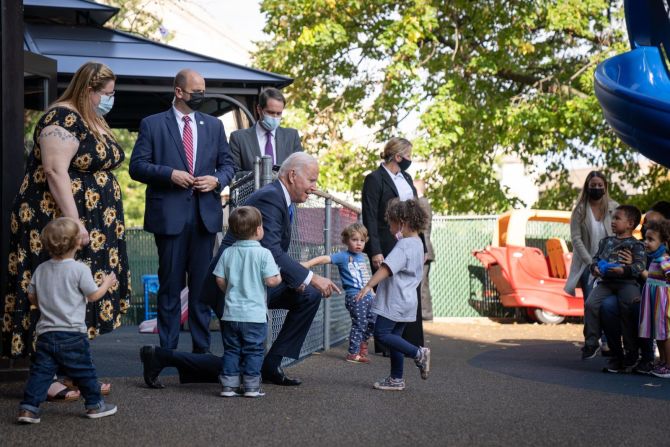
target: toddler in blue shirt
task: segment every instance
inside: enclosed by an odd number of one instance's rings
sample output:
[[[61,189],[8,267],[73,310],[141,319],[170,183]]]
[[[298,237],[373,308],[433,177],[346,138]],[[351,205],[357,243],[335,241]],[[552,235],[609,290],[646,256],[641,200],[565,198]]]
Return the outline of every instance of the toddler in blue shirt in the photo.
[[[350,314],[352,321],[352,325],[349,338],[349,347],[346,361],[354,363],[369,363],[368,354],[368,340],[374,329],[374,315],[370,312],[373,296],[369,293],[359,301],[354,300],[356,296],[369,280],[370,276],[367,258],[363,253],[364,246],[368,239],[367,229],[361,223],[355,223],[346,227],[341,233],[342,243],[346,245],[348,249],[328,255],[320,256],[303,263],[306,269],[316,265],[333,264],[337,266],[345,293],[345,305]]]
[[[221,324],[221,330],[224,348],[220,381],[223,387],[220,395],[224,397],[233,397],[243,395],[247,397],[261,397],[265,395],[261,388],[261,369],[267,332],[267,310],[266,287],[277,287],[281,282],[279,270],[270,251],[259,244],[264,235],[261,213],[256,207],[242,206],[232,212],[229,219],[229,229],[236,239],[235,243],[224,251],[218,261],[213,273],[220,289],[225,292],[225,301]]]

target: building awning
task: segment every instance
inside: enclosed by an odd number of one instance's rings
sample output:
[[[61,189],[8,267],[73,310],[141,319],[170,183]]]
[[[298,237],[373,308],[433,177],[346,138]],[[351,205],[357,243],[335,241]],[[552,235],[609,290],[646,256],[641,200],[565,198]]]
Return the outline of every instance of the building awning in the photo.
[[[207,92],[237,97],[256,97],[264,87],[282,88],[293,83],[291,78],[268,72],[247,67],[176,48],[127,33],[118,31],[101,26],[100,22],[113,16],[118,10],[82,0],[24,0],[25,16],[24,48],[28,51],[56,60],[58,71],[58,89],[62,91],[80,66],[88,61],[100,62],[109,66],[117,77],[115,107],[107,117],[111,126],[137,129],[142,118],[164,110],[170,106],[173,94],[173,79],[177,72],[184,68],[191,68],[202,74],[206,81]],[[220,115],[231,109],[232,104],[221,98],[207,102],[204,112]]]

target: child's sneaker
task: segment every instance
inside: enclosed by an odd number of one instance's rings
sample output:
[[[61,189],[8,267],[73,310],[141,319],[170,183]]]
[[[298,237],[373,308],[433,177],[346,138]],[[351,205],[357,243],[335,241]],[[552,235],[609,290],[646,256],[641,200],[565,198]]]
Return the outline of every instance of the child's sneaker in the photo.
[[[360,343],[360,352],[359,352],[362,357],[366,357],[367,358],[369,353],[368,346],[368,342],[366,341]]]
[[[369,358],[365,357],[360,354],[353,354],[349,353],[346,357],[346,361],[348,362],[355,363],[360,363],[365,364],[369,363]]]
[[[600,349],[599,345],[592,346],[586,345],[581,349],[582,353],[581,357],[583,361],[584,360],[585,360],[594,358]]]
[[[25,409],[21,409],[17,418],[17,423],[28,424],[35,424],[40,423],[40,417],[36,414],[30,411]]]
[[[419,347],[419,356],[415,360],[415,365],[419,368],[422,379],[427,380],[430,369],[430,354],[431,356],[430,348],[424,347]]]
[[[259,387],[257,388],[246,388],[244,392],[244,397],[255,398],[261,397],[265,396],[265,392]]]
[[[238,387],[233,387],[223,386],[221,391],[220,394],[221,397],[237,397],[242,395],[242,390]]]
[[[655,376],[661,378],[670,378],[670,367],[669,369],[667,365],[661,365],[656,366],[651,373]]]
[[[117,412],[117,405],[108,404],[103,402],[98,408],[88,409],[86,412],[86,417],[88,418],[95,419],[113,415]]]
[[[607,362],[607,366],[603,368],[603,372],[610,373],[622,373],[626,372],[626,368],[624,368],[623,361],[619,358],[615,357],[611,357]]]
[[[401,379],[395,379],[390,376],[382,380],[374,383],[373,386],[375,389],[382,390],[401,391],[405,389],[405,384],[404,379],[400,378]]]

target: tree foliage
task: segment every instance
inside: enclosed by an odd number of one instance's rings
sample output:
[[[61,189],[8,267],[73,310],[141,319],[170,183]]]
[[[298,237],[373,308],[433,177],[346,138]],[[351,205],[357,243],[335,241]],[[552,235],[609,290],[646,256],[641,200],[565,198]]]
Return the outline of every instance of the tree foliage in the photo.
[[[324,160],[323,177],[327,188],[360,191],[364,174],[375,167],[379,145],[362,146],[347,136],[345,130],[360,122],[375,132],[374,141],[380,144],[410,122],[416,155],[430,162],[424,176],[434,208],[441,212],[497,212],[518,204],[501,185],[496,163],[503,155],[514,154],[537,174],[542,192],[540,206],[568,209],[577,195],[568,181],[568,169],[576,160],[600,168],[620,183],[614,185],[614,198],[644,205],[661,191],[668,191],[667,169],[655,166],[648,175],[640,175],[637,154],[621,143],[607,126],[593,91],[594,66],[609,56],[628,50],[621,1],[598,0],[406,0],[263,0],[261,8],[266,15],[267,40],[260,42],[255,58],[262,68],[294,77],[295,81],[288,89],[290,108],[297,109],[295,122],[304,134],[307,149]],[[623,197],[622,181],[648,194],[632,199]]]

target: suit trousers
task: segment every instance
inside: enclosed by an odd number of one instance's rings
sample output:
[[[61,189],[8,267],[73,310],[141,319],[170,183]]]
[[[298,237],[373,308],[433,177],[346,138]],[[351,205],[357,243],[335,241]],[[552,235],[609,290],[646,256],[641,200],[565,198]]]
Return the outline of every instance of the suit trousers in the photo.
[[[208,351],[210,346],[210,337],[209,326],[211,315],[209,307],[200,300],[202,287],[207,275],[215,240],[215,235],[207,231],[200,217],[198,203],[198,194],[194,193],[188,201],[183,211],[187,215],[185,225],[181,233],[176,235],[155,235],[155,240],[158,250],[159,266],[158,275],[159,279],[158,304],[158,329],[161,348],[176,349],[179,337],[181,310],[180,297],[182,289],[188,284],[189,289],[188,306],[188,320],[192,338],[194,352]]]

